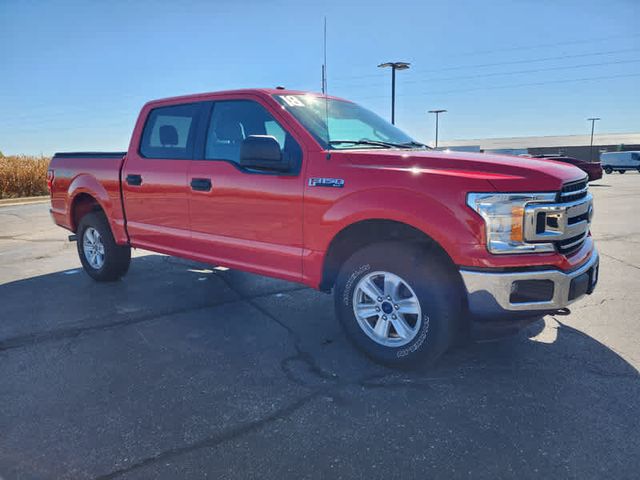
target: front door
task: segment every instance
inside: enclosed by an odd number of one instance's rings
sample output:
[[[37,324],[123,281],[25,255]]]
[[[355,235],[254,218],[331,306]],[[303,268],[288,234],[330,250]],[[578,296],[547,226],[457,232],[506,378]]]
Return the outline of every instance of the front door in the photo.
[[[193,247],[199,256],[210,262],[299,281],[302,277],[303,217],[303,203],[302,150],[299,143],[262,104],[250,99],[213,101],[202,157],[191,162],[188,178],[190,189],[190,218]],[[243,169],[239,164],[241,141],[250,135],[272,135],[278,142],[291,167],[287,173],[260,172]]]

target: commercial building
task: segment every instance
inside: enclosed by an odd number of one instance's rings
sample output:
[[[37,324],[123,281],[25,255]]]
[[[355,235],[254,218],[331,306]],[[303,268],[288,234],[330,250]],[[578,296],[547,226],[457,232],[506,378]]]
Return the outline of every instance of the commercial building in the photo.
[[[593,152],[593,160],[598,160],[600,152],[617,151],[640,150],[640,133],[618,133],[614,134],[595,134],[593,141],[593,151],[590,147],[591,136],[586,135],[551,136],[498,138],[440,141],[439,147],[454,150],[475,151],[519,155],[523,154],[540,155],[564,155],[588,161],[591,160]]]

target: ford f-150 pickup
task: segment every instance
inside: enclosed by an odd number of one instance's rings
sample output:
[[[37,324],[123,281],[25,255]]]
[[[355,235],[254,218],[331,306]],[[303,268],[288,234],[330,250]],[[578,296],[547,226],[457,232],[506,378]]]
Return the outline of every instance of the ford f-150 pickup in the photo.
[[[299,282],[334,294],[336,312],[350,340],[373,359],[388,364],[431,362],[441,355],[471,324],[489,321],[518,322],[524,318],[561,310],[595,288],[598,275],[598,256],[590,232],[593,209],[585,173],[571,165],[528,158],[431,150],[368,110],[343,99],[304,92],[275,89],[249,89],[178,97],[148,102],[141,110],[126,153],[58,153],[52,159],[47,179],[51,193],[51,213],[55,223],[73,232],[85,271],[97,281],[114,281],[128,272],[132,247]]]

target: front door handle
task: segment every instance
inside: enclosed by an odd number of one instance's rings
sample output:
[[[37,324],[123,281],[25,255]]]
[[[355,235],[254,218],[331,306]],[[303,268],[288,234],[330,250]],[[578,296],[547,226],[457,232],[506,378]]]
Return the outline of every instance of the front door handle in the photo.
[[[197,191],[211,191],[212,187],[212,183],[210,179],[206,178],[193,178],[190,183],[192,190]]]
[[[142,183],[142,179],[141,175],[137,174],[128,174],[126,177],[126,182],[128,185],[135,186],[140,186]]]

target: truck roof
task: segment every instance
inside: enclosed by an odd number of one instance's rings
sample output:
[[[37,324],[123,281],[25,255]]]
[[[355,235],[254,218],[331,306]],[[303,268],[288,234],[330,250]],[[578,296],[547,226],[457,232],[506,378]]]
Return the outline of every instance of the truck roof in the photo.
[[[151,100],[146,104],[151,104],[178,101],[182,102],[191,100],[195,101],[204,100],[212,96],[223,95],[254,94],[265,96],[278,95],[310,95],[332,99],[347,100],[329,95],[323,95],[322,93],[299,90],[292,90],[280,88],[249,88],[245,89],[239,89],[218,91],[206,92],[177,96],[163,98]]]

